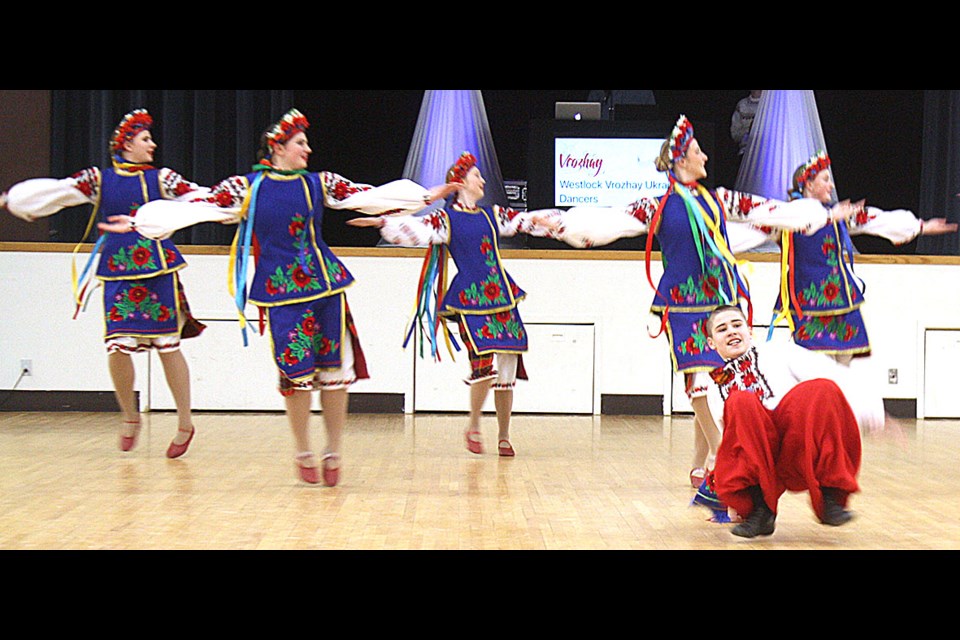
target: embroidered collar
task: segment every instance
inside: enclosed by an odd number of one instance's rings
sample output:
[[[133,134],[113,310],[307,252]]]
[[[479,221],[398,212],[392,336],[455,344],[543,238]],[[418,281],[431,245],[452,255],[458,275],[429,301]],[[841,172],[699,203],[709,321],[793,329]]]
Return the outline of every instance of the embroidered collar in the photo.
[[[710,375],[719,388],[722,397],[725,401],[732,390],[748,391],[756,394],[762,401],[773,397],[772,389],[760,370],[758,361],[759,357],[756,347],[751,347],[747,352],[712,371]]]
[[[467,206],[458,200],[459,199],[454,198],[451,202],[451,206],[457,210],[463,212],[470,213],[474,213],[481,212],[482,208],[479,204],[475,204],[471,207]]]
[[[267,159],[263,159],[260,163],[256,164],[252,167],[252,171],[267,171],[282,175],[305,175],[309,173],[309,171],[305,169],[295,170],[284,170],[274,167]]]
[[[131,173],[149,170],[156,168],[153,165],[144,163],[135,163],[127,162],[118,157],[115,157],[111,159],[114,170],[129,172]]]

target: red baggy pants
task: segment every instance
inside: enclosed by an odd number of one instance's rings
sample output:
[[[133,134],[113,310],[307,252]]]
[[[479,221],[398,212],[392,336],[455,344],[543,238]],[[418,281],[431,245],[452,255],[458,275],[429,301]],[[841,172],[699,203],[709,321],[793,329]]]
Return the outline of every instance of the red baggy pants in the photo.
[[[800,383],[783,397],[775,410],[768,410],[754,393],[734,389],[727,398],[724,409],[724,431],[714,470],[717,493],[722,501],[746,518],[753,509],[753,501],[748,491],[750,486],[760,486],[768,506],[776,514],[779,497],[786,491],[809,491],[812,509],[819,519],[823,514],[822,486],[838,489],[837,500],[845,507],[849,494],[859,490],[856,478],[861,464],[861,444],[859,428],[851,408],[838,386],[830,380],[817,379]]]

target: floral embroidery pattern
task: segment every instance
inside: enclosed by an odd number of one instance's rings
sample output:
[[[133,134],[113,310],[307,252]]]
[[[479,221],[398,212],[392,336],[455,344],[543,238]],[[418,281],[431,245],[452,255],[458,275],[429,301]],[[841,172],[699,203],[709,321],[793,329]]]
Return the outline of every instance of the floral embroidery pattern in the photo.
[[[472,283],[469,287],[460,292],[459,297],[460,303],[466,306],[482,307],[508,303],[498,268],[498,263],[492,240],[488,235],[481,237],[480,250],[484,257],[485,264],[489,267],[489,274],[484,280]]]
[[[324,171],[321,175],[325,185],[326,191],[335,201],[341,201],[356,193],[369,190],[371,187],[368,185],[358,185],[336,174]]]
[[[820,307],[840,307],[845,306],[847,302],[841,285],[839,257],[836,240],[833,236],[826,236],[822,242],[821,251],[826,259],[826,263],[830,270],[829,275],[818,283],[813,282],[797,293],[798,302],[802,307],[811,304]]]
[[[142,285],[135,285],[116,295],[108,314],[110,321],[117,322],[124,320],[147,319],[162,322],[171,319],[171,309],[159,303],[159,296]]]
[[[681,283],[670,290],[670,296],[673,303],[678,304],[682,303],[693,304],[719,304],[720,278],[722,274],[721,262],[717,256],[711,256],[707,261],[705,273],[698,274],[696,281],[693,275],[689,276],[685,283]]]
[[[94,168],[89,168],[79,171],[71,176],[76,182],[73,186],[89,198],[96,198],[99,191],[100,179],[100,174],[98,169]]]
[[[274,295],[286,293],[296,293],[321,289],[321,285],[315,276],[314,253],[309,250],[306,235],[307,228],[304,214],[296,213],[288,226],[288,234],[294,238],[293,246],[295,250],[295,257],[293,262],[288,264],[284,267],[278,266],[274,273],[270,275],[265,284],[266,292],[270,295]]]
[[[152,249],[152,243],[148,238],[140,237],[135,244],[125,247],[121,247],[118,251],[108,258],[107,265],[109,270],[115,272],[133,272],[157,269],[157,266]],[[172,260],[168,256],[168,262]]]
[[[328,257],[324,256],[324,260],[328,276],[336,283],[340,283],[347,280],[347,275],[342,265],[338,262]]]
[[[833,316],[825,318],[817,316],[818,317],[808,317],[795,331],[796,339],[801,342],[817,339],[827,336],[832,340],[843,342],[850,342],[859,332],[859,328],[845,321],[839,317]]]
[[[659,201],[655,199],[643,198],[632,203],[628,206],[627,211],[632,216],[642,223],[646,225],[653,216],[654,216],[659,205]]]
[[[300,321],[287,335],[288,343],[283,352],[277,359],[279,365],[295,365],[304,360],[312,357],[314,353],[321,355],[326,355],[340,348],[338,342],[327,339],[319,329],[313,310],[304,313]]]
[[[856,227],[862,227],[872,220],[876,219],[876,214],[869,213],[865,207],[860,207],[848,223]]]
[[[501,339],[505,337],[517,339],[523,339],[525,332],[513,309],[484,317],[484,325],[475,331],[475,336],[479,338],[490,339]]]
[[[691,324],[691,333],[689,337],[677,347],[680,352],[686,355],[697,355],[712,350],[707,343],[706,328],[706,319]]]
[[[212,189],[209,196],[195,199],[192,201],[208,202],[222,208],[227,208],[241,205],[248,188],[245,180],[239,176],[235,176],[222,181]]]
[[[184,179],[181,175],[174,171],[170,170],[166,171],[161,171],[161,187],[166,195],[166,197],[179,197],[187,193],[197,190],[199,186]]]
[[[710,376],[716,383],[723,399],[726,400],[732,390],[748,391],[757,395],[761,401],[774,396],[767,381],[760,371],[758,363],[758,354],[755,347],[751,349],[739,357],[710,372]]]

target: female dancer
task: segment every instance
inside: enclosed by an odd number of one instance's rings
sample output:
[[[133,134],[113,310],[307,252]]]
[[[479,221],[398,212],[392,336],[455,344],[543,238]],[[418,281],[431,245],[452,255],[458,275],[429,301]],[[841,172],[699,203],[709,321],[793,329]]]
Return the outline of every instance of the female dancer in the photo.
[[[647,277],[656,292],[650,311],[660,318],[660,333],[667,332],[674,372],[684,374],[686,391],[694,411],[697,426],[691,484],[698,488],[712,466],[720,440],[720,432],[707,404],[708,373],[724,362],[707,343],[705,322],[710,312],[720,304],[750,304],[748,288],[740,276],[727,234],[727,220],[744,220],[777,228],[809,229],[822,222],[825,212],[781,207],[783,203],[722,188],[710,191],[698,183],[707,176],[706,163],[708,159],[694,135],[693,125],[681,115],[656,160],[657,169],[668,174],[670,188],[660,199],[643,198],[621,210],[579,207],[553,214],[539,223],[553,227],[553,237],[577,247],[599,246],[623,237],[647,234]],[[660,242],[664,272],[656,287],[650,279],[650,251],[654,234]],[[831,215],[849,215],[849,202],[835,207]]]
[[[770,331],[782,319],[790,326],[794,342],[801,346],[831,355],[840,362],[849,363],[853,357],[869,355],[870,346],[860,308],[864,300],[862,287],[853,270],[853,247],[850,234],[869,234],[883,237],[898,245],[909,242],[919,235],[932,235],[956,232],[958,225],[939,218],[920,220],[907,210],[884,211],[861,203],[849,219],[829,219],[816,230],[799,233],[788,228],[772,235],[771,230],[753,228],[753,232],[731,231],[744,250],[777,236],[781,246],[781,284]],[[826,152],[819,152],[794,171],[789,207],[808,207],[815,211],[822,211],[831,204],[834,188],[830,169],[831,161]]]
[[[187,264],[171,240],[150,241],[128,227],[103,233],[95,246],[81,280],[85,277],[98,252],[103,254],[95,275],[104,288],[105,338],[109,368],[117,400],[123,415],[119,448],[129,452],[136,444],[141,424],[134,391],[135,370],[130,354],[151,349],[157,352],[177,409],[178,430],[166,453],[168,458],[177,458],[186,452],[196,432],[192,422],[189,369],[180,347],[180,339],[197,336],[206,327],[192,318],[177,272]],[[187,181],[173,170],[151,166],[157,145],[151,136],[152,118],[145,109],[137,109],[124,116],[109,140],[113,166],[109,169],[87,168],[65,179],[38,178],[20,182],[0,197],[0,204],[19,217],[29,221],[54,214],[66,207],[88,204],[95,205],[85,238],[95,220],[121,214],[136,215],[137,207],[156,199],[182,200],[205,195],[209,190]],[[83,282],[74,282],[78,310],[83,303]]]
[[[400,181],[378,188],[354,183],[332,172],[311,173],[306,170],[311,150],[306,133],[310,122],[294,108],[263,134],[258,161],[250,174],[230,177],[213,186],[210,195],[199,201],[184,203],[157,203],[141,210],[136,220],[138,230],[149,237],[164,237],[181,228],[205,221],[240,224],[232,250],[236,280],[234,293],[245,335],[243,311],[248,298],[246,268],[251,249],[257,253],[255,271],[249,290],[249,301],[257,307],[269,327],[279,379],[279,391],[285,397],[286,413],[295,441],[297,470],[302,481],[316,485],[320,480],[317,460],[311,449],[309,427],[313,390],[319,390],[328,443],[321,457],[323,484],[334,487],[339,481],[342,432],[348,408],[348,387],[358,379],[368,378],[364,356],[345,293],[354,278],[319,235],[324,207],[379,212],[394,210],[418,210],[449,190],[439,189],[435,195],[409,181]],[[112,223],[121,227],[129,221],[119,216]]]
[[[498,206],[485,208],[476,204],[483,198],[485,182],[474,155],[465,151],[447,173],[446,182],[458,191],[442,208],[420,217],[405,216],[352,219],[347,224],[378,227],[382,237],[390,243],[411,246],[430,246],[423,272],[430,281],[421,283],[419,308],[432,317],[427,336],[436,351],[438,333],[442,330],[449,341],[445,320],[455,321],[469,354],[471,374],[465,381],[470,387],[470,413],[465,435],[467,449],[474,454],[483,454],[480,426],[483,405],[492,386],[495,391],[494,398],[498,424],[498,454],[504,457],[514,457],[515,451],[510,441],[510,424],[516,379],[527,380],[522,357],[528,348],[526,332],[517,306],[526,294],[515,283],[505,269],[499,252],[499,236],[512,236],[519,232],[545,236],[550,231],[537,227],[535,220],[545,212],[521,212]],[[443,279],[448,251],[458,270],[448,289]],[[431,300],[436,300],[436,309],[431,309]]]

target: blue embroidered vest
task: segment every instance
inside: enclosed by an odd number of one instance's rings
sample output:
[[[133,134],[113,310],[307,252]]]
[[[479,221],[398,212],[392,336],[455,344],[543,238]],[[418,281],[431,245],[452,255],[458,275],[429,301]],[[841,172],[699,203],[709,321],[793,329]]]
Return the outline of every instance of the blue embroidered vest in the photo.
[[[447,205],[444,210],[449,219],[449,231],[448,248],[458,270],[451,283],[441,306],[441,314],[448,315],[457,313],[470,314],[486,314],[514,308],[526,295],[512,280],[503,266],[498,245],[498,227],[491,212],[486,209],[463,210],[457,205]]]
[[[790,243],[793,256],[793,294],[802,311],[815,315],[845,313],[859,307],[863,301],[862,293],[849,263],[844,260],[844,252],[848,252],[852,261],[852,243],[845,222],[837,222],[825,226],[809,237],[799,232],[791,234]],[[782,273],[786,272],[789,256],[782,252]],[[783,300],[778,296],[776,310],[782,309]]]
[[[322,239],[323,187],[318,174],[288,175],[266,172],[259,185],[254,210],[253,237],[259,254],[254,277],[250,288],[249,301],[258,306],[272,306],[314,299],[334,294],[352,284],[354,278]],[[260,174],[252,173],[245,176],[251,186]]]
[[[172,272],[184,267],[186,262],[173,242],[169,239],[158,241],[145,238],[135,231],[124,233],[107,233],[104,239],[96,275],[103,280],[119,280],[144,278]],[[110,215],[134,215],[137,209],[147,202],[161,198],[158,169],[131,172],[119,171],[112,169],[101,170],[100,196],[95,212],[98,221],[106,221]]]
[[[692,229],[686,207],[681,196],[671,192],[664,206],[656,235],[660,245],[664,272],[659,282],[651,309],[661,312],[668,304],[671,311],[684,312],[709,312],[722,303],[737,304],[736,266],[715,251],[698,230]],[[725,237],[726,227],[720,204],[711,192],[720,213],[719,220],[714,220]],[[712,216],[712,210],[703,197],[697,196],[696,200],[707,214]],[[699,252],[697,238],[702,251],[703,261]],[[721,289],[726,297],[725,301],[720,294]]]

